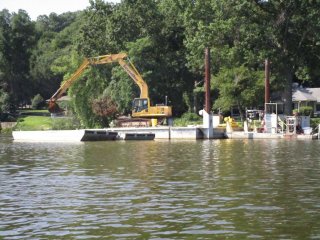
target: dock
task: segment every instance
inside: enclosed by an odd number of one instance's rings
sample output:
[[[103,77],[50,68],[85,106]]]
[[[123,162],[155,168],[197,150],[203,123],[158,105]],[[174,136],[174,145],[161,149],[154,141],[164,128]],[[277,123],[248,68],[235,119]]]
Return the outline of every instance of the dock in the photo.
[[[147,127],[117,128],[95,129],[67,130],[34,131],[13,131],[12,134],[15,141],[53,142],[74,142],[97,141],[124,140],[155,140],[159,139],[178,140],[184,140],[182,139],[190,140],[207,139],[205,133],[206,129],[200,126],[178,127],[160,126],[162,127]],[[239,131],[226,132],[226,130],[222,128],[214,128],[212,137],[209,139],[290,139],[301,139],[306,140],[317,139],[318,136],[307,134],[294,134],[272,133],[263,133]]]
[[[24,141],[47,142],[70,142],[97,141],[120,140],[136,140],[173,139],[187,139],[191,140],[202,139],[204,138],[204,129],[198,126],[180,127],[161,126],[161,127],[117,128],[95,129],[67,130],[32,131],[13,131],[12,133],[14,141]],[[226,138],[224,130],[215,130],[213,138],[218,139]]]
[[[317,136],[316,136],[309,134],[294,134],[274,133],[266,133],[250,132],[238,131],[235,131],[226,133],[226,138],[231,139],[295,139],[308,140],[317,139]]]

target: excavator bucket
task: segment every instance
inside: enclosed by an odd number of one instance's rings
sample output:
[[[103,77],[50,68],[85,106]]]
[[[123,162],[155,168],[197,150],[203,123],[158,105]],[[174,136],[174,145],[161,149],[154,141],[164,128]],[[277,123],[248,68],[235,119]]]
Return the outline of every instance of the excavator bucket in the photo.
[[[57,103],[53,101],[49,101],[49,104],[48,109],[50,113],[62,113],[64,110],[60,108],[58,104]]]

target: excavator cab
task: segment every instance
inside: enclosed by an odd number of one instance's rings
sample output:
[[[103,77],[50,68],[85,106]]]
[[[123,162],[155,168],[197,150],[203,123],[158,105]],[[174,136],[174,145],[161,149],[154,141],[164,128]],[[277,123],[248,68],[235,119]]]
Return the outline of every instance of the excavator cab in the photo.
[[[135,98],[133,101],[132,108],[132,112],[134,113],[138,113],[143,111],[144,110],[148,111],[149,105],[149,99],[147,98]]]

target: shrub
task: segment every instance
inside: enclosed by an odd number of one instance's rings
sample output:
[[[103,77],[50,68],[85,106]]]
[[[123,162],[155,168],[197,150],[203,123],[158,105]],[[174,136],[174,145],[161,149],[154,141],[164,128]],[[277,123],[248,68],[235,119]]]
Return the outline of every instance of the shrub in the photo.
[[[302,106],[304,107],[300,107],[298,111],[298,109],[294,109],[293,112],[294,113],[299,113],[299,115],[306,116],[313,116],[313,108],[310,106]]]
[[[310,126],[314,129],[319,126],[320,122],[320,118],[311,118],[310,121]]]
[[[203,119],[198,115],[196,113],[186,112],[188,113],[184,113],[182,116],[182,118],[187,120],[190,121],[199,121]]]
[[[40,94],[36,94],[38,95],[35,95],[33,99],[32,98],[32,102],[31,105],[32,109],[41,109],[43,106],[44,108],[45,102],[43,98]]]
[[[10,112],[10,107],[11,103],[9,94],[0,89],[0,114]]]
[[[0,121],[5,122],[15,122],[16,120],[16,116],[14,114],[6,113],[0,113]]]
[[[52,122],[52,130],[70,130],[77,129],[81,128],[81,125],[78,119],[73,116],[74,117],[60,118],[54,118]]]
[[[202,118],[198,115],[195,113],[187,112],[182,115],[181,118],[175,119],[174,121],[174,125],[179,126],[185,126],[193,124],[201,124],[202,122]]]

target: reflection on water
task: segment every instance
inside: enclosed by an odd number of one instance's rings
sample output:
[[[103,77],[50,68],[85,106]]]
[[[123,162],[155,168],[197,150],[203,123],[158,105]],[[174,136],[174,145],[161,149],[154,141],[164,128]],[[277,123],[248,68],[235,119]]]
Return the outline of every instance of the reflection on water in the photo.
[[[0,139],[0,238],[7,239],[129,239],[292,239],[320,239],[320,176],[319,141],[256,140],[165,141],[93,142],[75,144],[65,143],[18,143],[3,135]]]

